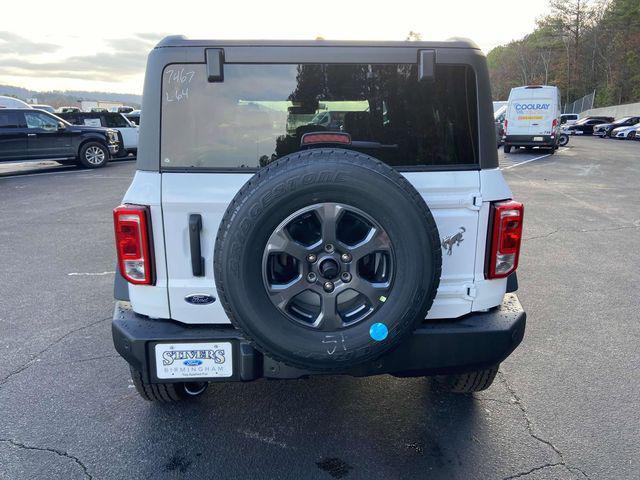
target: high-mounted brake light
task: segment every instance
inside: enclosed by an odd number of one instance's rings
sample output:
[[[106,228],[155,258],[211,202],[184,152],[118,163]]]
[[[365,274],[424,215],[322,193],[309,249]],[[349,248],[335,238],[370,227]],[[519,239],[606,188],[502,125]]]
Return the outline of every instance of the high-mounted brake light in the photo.
[[[324,143],[327,144],[343,144],[347,145],[351,144],[351,138],[348,133],[338,132],[311,132],[303,135],[301,139],[301,146]]]
[[[492,229],[490,240],[490,253],[487,260],[486,276],[488,279],[503,278],[515,271],[518,265],[519,258],[523,224],[523,204],[510,200],[508,201],[493,203],[491,207]]]
[[[133,284],[149,285],[153,283],[152,260],[150,255],[149,232],[149,214],[148,207],[135,205],[121,205],[113,210],[116,247],[119,267],[121,275],[129,282]]]

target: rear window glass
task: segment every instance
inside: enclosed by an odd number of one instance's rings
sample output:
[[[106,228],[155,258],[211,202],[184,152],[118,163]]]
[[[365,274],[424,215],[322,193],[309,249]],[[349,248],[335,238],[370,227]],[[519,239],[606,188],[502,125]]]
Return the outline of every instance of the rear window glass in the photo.
[[[477,105],[474,72],[467,66],[436,66],[436,81],[419,81],[416,64],[262,64],[225,64],[223,83],[208,83],[204,64],[169,65],[163,72],[161,162],[162,168],[257,168],[301,149],[300,142],[304,133],[329,131],[350,133],[352,143],[349,148],[369,154],[395,167],[413,167],[471,165],[477,164]]]
[[[119,113],[115,113],[113,114],[105,114],[103,117],[103,126],[111,128],[126,128],[131,126],[124,117]]]

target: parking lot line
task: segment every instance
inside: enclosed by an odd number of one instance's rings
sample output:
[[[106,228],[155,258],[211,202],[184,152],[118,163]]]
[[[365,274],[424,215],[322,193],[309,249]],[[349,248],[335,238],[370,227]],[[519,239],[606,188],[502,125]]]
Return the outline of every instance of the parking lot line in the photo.
[[[543,155],[514,164],[503,168],[501,169],[505,170],[510,169],[515,167],[521,165],[545,158],[551,155],[550,153]],[[566,150],[568,148],[559,148],[556,153],[561,152]]]

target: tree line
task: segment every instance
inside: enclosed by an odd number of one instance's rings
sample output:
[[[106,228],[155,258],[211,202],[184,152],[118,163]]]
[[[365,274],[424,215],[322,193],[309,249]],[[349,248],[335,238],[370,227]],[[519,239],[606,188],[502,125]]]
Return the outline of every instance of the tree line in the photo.
[[[636,102],[640,101],[640,0],[550,0],[548,14],[537,20],[535,30],[522,38],[492,49],[487,56],[491,79],[494,99],[502,100],[507,98],[512,87],[531,84],[548,84],[560,87],[564,105],[596,90],[595,107]]]

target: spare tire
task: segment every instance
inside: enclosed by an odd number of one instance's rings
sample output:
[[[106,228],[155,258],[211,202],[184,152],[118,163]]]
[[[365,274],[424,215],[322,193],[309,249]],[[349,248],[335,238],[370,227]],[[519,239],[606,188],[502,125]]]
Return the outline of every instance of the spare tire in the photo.
[[[392,168],[367,155],[343,149],[312,149],[288,155],[260,170],[242,187],[228,207],[218,230],[215,247],[214,272],[219,298],[230,320],[257,349],[274,359],[295,367],[318,371],[340,371],[373,360],[397,346],[423,321],[434,300],[440,280],[442,257],[437,227],[430,211],[421,196],[405,178]]]

